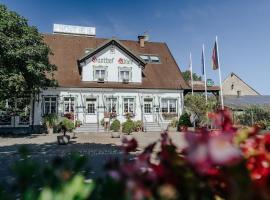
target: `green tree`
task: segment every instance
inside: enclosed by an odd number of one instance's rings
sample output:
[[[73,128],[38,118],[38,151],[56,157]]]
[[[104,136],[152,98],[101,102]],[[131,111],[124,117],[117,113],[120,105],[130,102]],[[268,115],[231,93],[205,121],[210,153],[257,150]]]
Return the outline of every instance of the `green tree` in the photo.
[[[207,116],[207,112],[214,112],[218,106],[218,103],[215,97],[214,96],[208,97],[208,101],[206,104],[205,97],[205,96],[201,94],[195,94],[193,95],[190,94],[186,95],[184,100],[185,108],[187,113],[195,115],[197,118],[196,123],[197,121],[197,124],[203,125],[207,123],[208,121]]]
[[[185,81],[187,81],[191,80],[190,72],[191,71],[187,70],[183,72],[182,73],[183,77]],[[195,73],[193,73],[193,80],[196,81],[201,81],[202,80],[201,76],[200,76]]]
[[[49,56],[51,52],[48,46],[43,42],[43,38],[35,26],[29,26],[26,19],[15,12],[8,10],[6,6],[0,4],[0,95],[0,100],[22,97],[23,96],[38,93],[41,89],[45,89],[48,87],[56,86],[56,82],[53,78],[53,73],[56,69],[56,66],[49,63]]]

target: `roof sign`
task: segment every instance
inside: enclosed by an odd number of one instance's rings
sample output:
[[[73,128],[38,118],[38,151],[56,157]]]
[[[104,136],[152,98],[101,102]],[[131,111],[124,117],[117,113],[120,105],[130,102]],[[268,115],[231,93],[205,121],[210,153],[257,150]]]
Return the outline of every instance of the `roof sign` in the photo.
[[[57,24],[53,24],[53,33],[71,34],[78,35],[95,36],[96,34],[96,28],[94,27],[75,26],[71,25]]]

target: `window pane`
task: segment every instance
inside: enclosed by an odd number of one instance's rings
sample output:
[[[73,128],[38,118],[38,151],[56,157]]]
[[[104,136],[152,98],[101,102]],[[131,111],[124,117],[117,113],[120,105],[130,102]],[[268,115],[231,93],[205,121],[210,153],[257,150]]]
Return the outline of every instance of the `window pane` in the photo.
[[[45,102],[44,105],[44,114],[49,114],[50,112],[50,103],[49,102]]]
[[[65,112],[69,112],[69,103],[67,102],[65,102]]]
[[[166,99],[162,99],[162,104],[161,102],[162,106],[161,104],[162,109],[161,107],[162,112],[168,112],[168,100]]]
[[[154,56],[150,56],[151,62],[158,63],[160,61],[159,58],[160,57]]]
[[[169,100],[170,113],[171,112],[176,113],[176,100],[174,99],[173,99]]]
[[[149,103],[145,103],[144,106],[144,112],[147,113],[151,113],[151,104]]]
[[[50,113],[56,113],[56,102],[51,102],[51,108]]]
[[[94,114],[95,112],[95,104],[93,103],[89,103],[87,108],[87,112],[90,114]]]
[[[124,103],[124,112],[128,112],[128,103]]]

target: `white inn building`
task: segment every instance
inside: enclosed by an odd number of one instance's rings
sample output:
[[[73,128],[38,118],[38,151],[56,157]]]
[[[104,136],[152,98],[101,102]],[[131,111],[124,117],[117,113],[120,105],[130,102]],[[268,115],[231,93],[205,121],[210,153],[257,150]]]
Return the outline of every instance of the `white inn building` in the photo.
[[[80,120],[82,123],[83,130],[88,132],[104,130],[100,123],[104,117],[104,113],[115,113],[117,118],[122,122],[126,121],[126,114],[133,115],[132,120],[142,120],[146,131],[165,129],[168,124],[173,117],[179,117],[183,110],[183,104],[184,92],[191,89],[184,80],[180,70],[166,43],[158,42],[150,42],[146,36],[139,36],[137,41],[98,38],[90,34],[80,34],[76,32],[72,34],[67,30],[64,34],[58,26],[57,33],[51,34],[44,34],[44,41],[51,49],[53,53],[50,57],[50,62],[56,65],[58,68],[53,77],[58,81],[58,88],[49,88],[43,91],[36,97],[29,100],[27,106],[28,110],[24,116],[5,116],[3,112],[0,118],[0,132],[16,130],[16,132],[37,132],[41,131],[43,116],[50,113],[55,113],[62,117],[68,113],[73,113],[76,120]]]

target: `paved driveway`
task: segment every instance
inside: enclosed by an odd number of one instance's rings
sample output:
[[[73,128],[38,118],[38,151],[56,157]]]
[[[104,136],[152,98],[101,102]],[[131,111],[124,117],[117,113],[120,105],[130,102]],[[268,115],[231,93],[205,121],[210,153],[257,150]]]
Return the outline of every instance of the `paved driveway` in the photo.
[[[89,178],[94,178],[103,174],[103,165],[110,159],[116,157],[120,158],[123,154],[120,147],[122,138],[111,138],[109,133],[86,133],[82,134],[77,134],[75,139],[71,139],[71,144],[65,145],[58,145],[56,141],[56,134],[52,135],[35,135],[20,137],[0,137],[0,182],[4,180],[12,181],[13,177],[9,169],[15,161],[19,159],[18,148],[25,145],[31,152],[31,157],[41,163],[39,164],[47,163],[56,156],[65,156],[72,152],[78,152],[84,155],[88,158],[88,164],[90,167]],[[139,145],[138,152],[144,148],[144,147],[153,142],[159,140],[160,136],[160,133],[152,133],[135,133],[125,137],[133,137],[137,139]],[[169,133],[169,134],[173,141],[178,147],[182,148],[186,145],[181,132]]]

